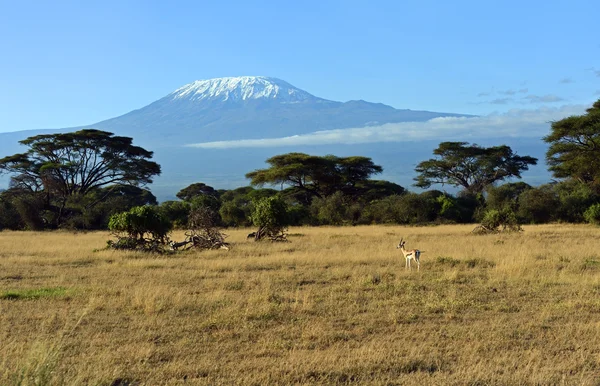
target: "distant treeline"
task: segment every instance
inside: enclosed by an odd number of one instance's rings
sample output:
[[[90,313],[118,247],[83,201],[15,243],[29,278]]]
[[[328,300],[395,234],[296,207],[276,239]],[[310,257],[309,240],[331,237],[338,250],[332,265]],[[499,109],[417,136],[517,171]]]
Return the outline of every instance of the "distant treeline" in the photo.
[[[177,193],[178,201],[169,201],[158,204],[151,192],[143,188],[161,171],[160,166],[151,160],[153,153],[132,144],[132,139],[97,130],[83,130],[71,133],[40,135],[21,141],[29,151],[0,159],[0,171],[11,174],[9,189],[0,192],[0,229],[106,229],[111,216],[137,206],[152,205],[176,226],[186,226],[190,210],[206,207],[218,215],[218,224],[228,227],[250,226],[255,204],[264,198],[276,196],[286,203],[289,225],[425,224],[434,223],[466,223],[479,222],[492,211],[508,214],[521,223],[572,222],[598,222],[600,218],[600,99],[584,115],[569,117],[551,124],[550,134],[543,139],[549,144],[547,161],[556,181],[536,188],[522,182],[508,182],[537,163],[537,158],[515,155],[510,147],[503,145],[486,148],[464,142],[442,142],[434,152],[434,158],[421,161],[416,168],[415,186],[423,189],[447,185],[460,188],[459,194],[453,195],[437,189],[418,194],[392,182],[372,179],[384,169],[366,157],[313,156],[301,153],[282,154],[267,160],[269,167],[247,173],[250,185],[231,190],[217,190],[198,181]]]

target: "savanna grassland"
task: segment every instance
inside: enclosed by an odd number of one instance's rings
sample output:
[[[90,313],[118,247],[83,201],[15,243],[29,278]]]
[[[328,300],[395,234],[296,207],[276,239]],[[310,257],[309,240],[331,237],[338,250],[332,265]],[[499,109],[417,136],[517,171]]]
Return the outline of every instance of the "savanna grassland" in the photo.
[[[104,250],[108,233],[64,233],[0,232],[0,384],[124,385],[129,384],[285,384],[338,383],[432,385],[567,384],[600,385],[600,229],[585,225],[526,226],[522,234],[471,236],[472,226],[446,226],[411,228],[394,226],[290,229],[290,243],[254,243],[245,239],[248,230],[231,230],[228,239],[233,244],[231,251],[185,252],[170,257]],[[423,249],[421,271],[405,271],[402,254],[395,248],[401,236],[407,239],[407,247]]]

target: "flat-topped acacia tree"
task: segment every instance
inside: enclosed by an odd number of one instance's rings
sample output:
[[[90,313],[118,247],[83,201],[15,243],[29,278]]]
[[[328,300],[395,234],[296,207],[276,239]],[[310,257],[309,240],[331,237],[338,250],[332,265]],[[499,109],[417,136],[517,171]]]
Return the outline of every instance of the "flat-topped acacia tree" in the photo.
[[[267,184],[274,185],[287,186],[289,192],[302,204],[309,205],[314,197],[324,198],[339,191],[350,196],[358,195],[360,188],[360,184],[366,182],[371,175],[380,173],[384,170],[381,166],[374,164],[370,158],[357,156],[349,157],[339,157],[331,155],[325,156],[315,156],[302,153],[288,153],[269,158],[266,162],[270,164],[269,168],[256,170],[246,174],[246,178],[251,179],[251,185],[260,186]]]
[[[514,153],[509,146],[503,145],[486,148],[474,144],[470,145],[466,142],[442,142],[433,153],[440,158],[426,160],[418,164],[415,170],[419,174],[413,179],[416,181],[415,186],[426,189],[435,184],[446,184],[462,188],[467,192],[473,194],[481,194],[489,186],[498,181],[502,181],[508,178],[515,177],[520,178],[522,171],[528,170],[529,165],[537,165],[537,159],[529,156],[520,156]]]
[[[123,186],[142,186],[152,182],[152,177],[160,174],[160,165],[150,160],[154,153],[132,144],[132,138],[116,136],[112,133],[93,129],[86,129],[70,133],[46,134],[29,137],[19,142],[29,148],[26,152],[12,155],[0,159],[0,172],[11,173],[11,188],[21,192],[44,196],[46,209],[56,212],[56,220],[59,226],[68,198],[75,196],[84,196],[100,188]]]

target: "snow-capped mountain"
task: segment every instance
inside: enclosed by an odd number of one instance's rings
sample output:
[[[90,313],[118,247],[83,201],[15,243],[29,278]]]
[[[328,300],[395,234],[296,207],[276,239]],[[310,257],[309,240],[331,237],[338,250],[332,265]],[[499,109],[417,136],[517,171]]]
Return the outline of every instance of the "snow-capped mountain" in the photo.
[[[280,79],[256,76],[245,76],[194,81],[179,88],[151,104],[118,117],[85,126],[53,130],[55,132],[66,132],[84,128],[95,128],[134,138],[134,143],[155,152],[155,159],[162,167],[163,173],[150,188],[161,199],[172,198],[178,190],[191,183],[200,181],[219,188],[230,188],[246,184],[243,174],[263,166],[266,159],[274,155],[295,151],[317,154],[335,154],[340,156],[359,155],[372,157],[388,171],[394,169],[411,170],[415,160],[407,151],[429,154],[435,143],[410,147],[399,154],[396,143],[359,146],[338,145],[251,149],[210,150],[185,147],[184,145],[201,142],[285,137],[332,129],[359,128],[389,123],[426,121],[433,118],[465,115],[425,111],[401,110],[379,103],[360,101],[337,102],[317,97]],[[24,150],[17,142],[27,137],[50,131],[0,133],[0,158]],[[8,187],[6,176],[0,176],[0,189]]]
[[[394,109],[390,106],[362,101],[337,102],[317,97],[280,79],[256,76],[244,76],[193,81],[149,105],[121,116],[94,124],[89,126],[136,137],[142,132],[146,141],[156,146],[224,140],[265,138],[303,134],[316,131],[398,122],[423,121],[442,116],[458,116],[456,114]]]
[[[275,78],[259,76],[243,76],[241,77],[229,77],[195,81],[181,87],[168,95],[173,100],[179,100],[186,99],[194,101],[212,100],[215,101],[241,101],[264,98],[271,99],[277,99],[280,101],[289,103],[320,99],[303,90],[297,88],[282,80]]]

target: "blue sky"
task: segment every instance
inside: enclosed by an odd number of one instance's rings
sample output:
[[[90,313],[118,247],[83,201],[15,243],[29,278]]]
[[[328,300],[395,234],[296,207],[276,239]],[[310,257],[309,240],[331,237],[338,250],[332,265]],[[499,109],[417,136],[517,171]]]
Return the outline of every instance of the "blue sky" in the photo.
[[[599,1],[309,1],[295,2],[269,1],[56,1],[0,0],[0,131],[69,127],[90,124],[142,107],[193,80],[225,76],[260,75],[277,77],[320,97],[343,101],[359,99],[388,104],[395,107],[483,115],[508,112],[512,109],[531,110],[590,104],[600,97],[600,45],[596,32],[600,7]]]

